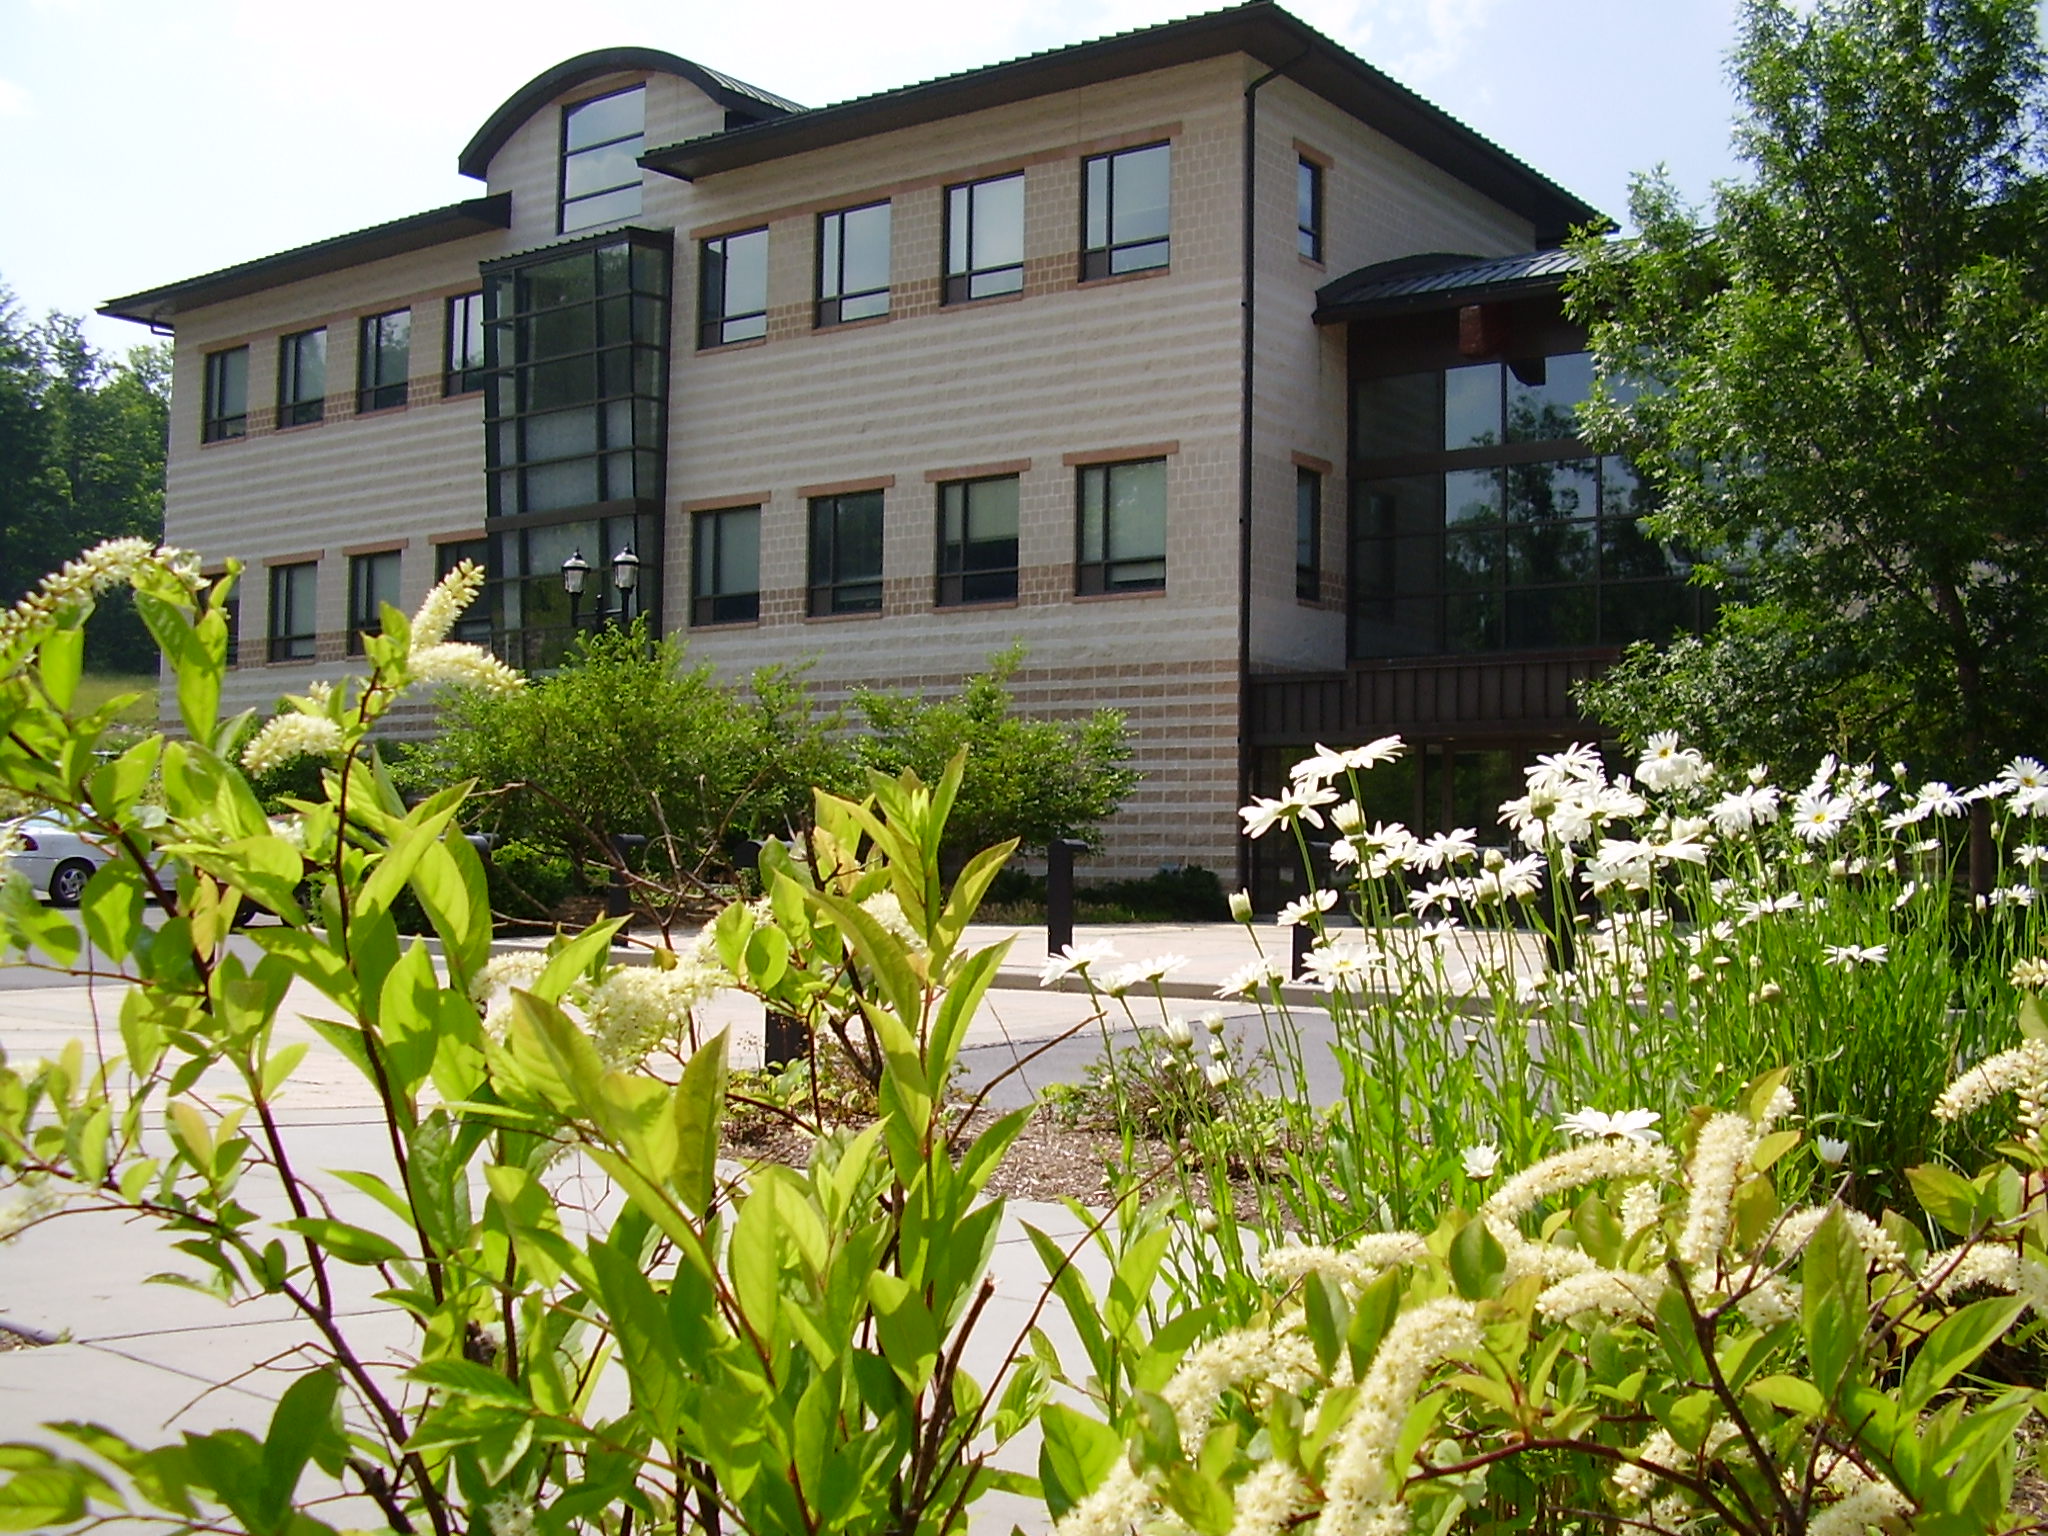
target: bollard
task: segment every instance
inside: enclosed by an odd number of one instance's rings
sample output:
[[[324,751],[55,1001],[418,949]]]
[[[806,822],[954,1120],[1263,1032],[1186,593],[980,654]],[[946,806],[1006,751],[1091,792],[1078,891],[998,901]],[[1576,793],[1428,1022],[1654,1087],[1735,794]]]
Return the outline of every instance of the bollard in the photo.
[[[1290,979],[1298,983],[1305,979],[1305,965],[1308,954],[1314,943],[1314,931],[1305,923],[1294,925],[1291,930],[1291,946]]]
[[[807,1058],[810,1048],[810,1032],[799,1018],[765,1005],[764,1011],[763,1059],[765,1067],[776,1068]],[[740,842],[735,851],[735,866],[737,870],[753,872],[759,881],[759,860],[764,846],[760,841],[750,839]]]
[[[1074,839],[1052,839],[1047,846],[1047,943],[1049,955],[1056,955],[1073,944],[1074,916],[1073,863],[1075,854],[1085,849],[1086,844]]]
[[[607,918],[624,918],[630,916],[630,890],[625,878],[625,861],[628,854],[644,847],[648,840],[646,836],[637,834],[617,834],[610,839],[613,859],[605,892],[605,913]],[[627,926],[623,925],[613,934],[614,947],[623,947],[628,943]]]

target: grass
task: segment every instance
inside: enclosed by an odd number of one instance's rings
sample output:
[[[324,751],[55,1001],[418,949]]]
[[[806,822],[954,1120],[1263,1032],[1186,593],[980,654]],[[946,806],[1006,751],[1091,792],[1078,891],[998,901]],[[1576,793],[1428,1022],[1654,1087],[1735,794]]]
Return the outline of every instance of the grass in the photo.
[[[140,694],[118,717],[122,722],[154,728],[158,717],[158,679],[154,673],[105,673],[87,675],[80,681],[75,708],[81,712],[93,709],[122,694]]]

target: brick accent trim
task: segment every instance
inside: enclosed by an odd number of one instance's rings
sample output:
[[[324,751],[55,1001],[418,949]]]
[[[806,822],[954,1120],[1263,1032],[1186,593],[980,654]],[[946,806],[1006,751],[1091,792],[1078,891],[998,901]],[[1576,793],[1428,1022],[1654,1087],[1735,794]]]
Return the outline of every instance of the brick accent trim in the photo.
[[[685,514],[764,506],[772,500],[772,493],[767,490],[753,493],[737,493],[729,495],[695,499],[680,503],[679,510]]]
[[[1334,467],[1331,461],[1296,450],[1290,453],[1291,463],[1298,468],[1305,468],[1325,476],[1334,474]]]
[[[363,544],[343,547],[340,554],[347,557],[354,557],[382,553],[401,552],[411,547],[412,541],[408,536],[394,539],[384,539]]]
[[[885,475],[836,481],[797,487],[794,493],[798,498],[807,499],[877,490],[886,491],[895,488],[897,478],[893,475]]]
[[[1336,163],[1334,159],[1329,153],[1309,144],[1298,137],[1292,140],[1292,146],[1298,157],[1311,163],[1326,171],[1333,169]]]
[[[434,546],[467,541],[487,537],[489,530],[481,526],[472,530],[432,534],[428,536],[428,545]]]
[[[942,469],[929,469],[923,472],[923,478],[928,485],[1023,474],[1031,470],[1033,461],[1028,458]]]
[[[326,558],[326,549],[315,550],[264,557],[262,564],[265,569],[277,566],[320,562]]]
[[[1064,453],[1061,462],[1068,467],[1075,467],[1173,456],[1179,452],[1180,444],[1177,439],[1164,442],[1114,448]]]

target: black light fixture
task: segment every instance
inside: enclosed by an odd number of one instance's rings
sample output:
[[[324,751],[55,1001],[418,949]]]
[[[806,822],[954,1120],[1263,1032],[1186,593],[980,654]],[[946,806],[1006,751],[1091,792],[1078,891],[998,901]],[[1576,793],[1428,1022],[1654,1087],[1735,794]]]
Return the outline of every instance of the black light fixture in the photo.
[[[579,547],[561,565],[563,588],[570,601],[570,627],[572,631],[577,627],[581,599],[590,567],[581,555]]]
[[[619,593],[619,616],[622,623],[630,619],[633,594],[637,587],[641,561],[628,543],[613,557],[611,575],[613,584]]]

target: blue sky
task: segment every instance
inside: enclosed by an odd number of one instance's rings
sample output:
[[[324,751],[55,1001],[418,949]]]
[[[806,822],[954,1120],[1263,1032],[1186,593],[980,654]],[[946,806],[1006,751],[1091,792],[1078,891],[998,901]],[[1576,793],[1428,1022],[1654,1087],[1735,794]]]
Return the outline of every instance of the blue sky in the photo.
[[[716,0],[356,0],[334,7],[275,0],[0,0],[0,277],[26,311],[88,312],[107,299],[477,194],[454,168],[459,147],[517,85],[559,60],[592,48],[632,43],[663,48],[814,106],[1206,9],[1183,0],[778,0],[763,6]],[[1292,11],[1592,203],[1621,217],[1630,175],[1662,162],[1695,201],[1735,168],[1727,150],[1730,103],[1723,68],[1737,0],[1283,0]],[[145,337],[132,324],[93,321],[94,341],[118,350]]]

